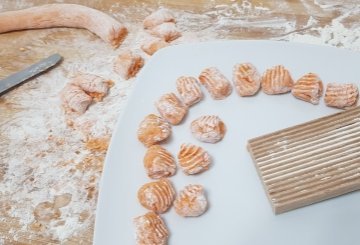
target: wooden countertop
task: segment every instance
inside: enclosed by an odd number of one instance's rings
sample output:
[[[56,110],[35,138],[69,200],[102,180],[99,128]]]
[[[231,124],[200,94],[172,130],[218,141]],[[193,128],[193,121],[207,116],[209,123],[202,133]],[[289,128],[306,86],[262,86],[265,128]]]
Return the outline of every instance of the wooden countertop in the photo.
[[[95,217],[96,199],[103,161],[116,117],[125,105],[127,95],[131,90],[132,82],[124,82],[115,89],[114,95],[118,95],[117,99],[112,96],[97,108],[92,109],[92,115],[114,102],[119,102],[121,106],[111,106],[107,113],[114,115],[109,119],[112,123],[104,134],[97,136],[89,128],[84,127],[80,130],[83,135],[73,138],[77,131],[67,131],[64,120],[59,119],[58,128],[50,118],[54,109],[60,119],[62,115],[56,104],[47,110],[45,105],[31,104],[32,98],[26,96],[40,96],[44,104],[55,101],[59,90],[66,83],[67,75],[76,70],[78,62],[90,62],[95,56],[88,48],[100,48],[98,55],[115,53],[124,48],[139,49],[139,40],[142,34],[141,23],[145,16],[161,6],[171,9],[180,19],[178,26],[187,35],[176,43],[217,39],[265,39],[288,40],[292,33],[319,36],[319,30],[332,25],[334,20],[340,20],[345,29],[358,28],[359,8],[356,0],[345,1],[329,4],[322,0],[265,1],[261,0],[248,1],[204,0],[154,1],[112,0],[94,1],[73,0],[64,2],[83,4],[109,13],[129,27],[130,33],[123,45],[117,50],[112,50],[87,31],[62,28],[47,30],[34,30],[0,34],[0,79],[56,51],[63,55],[64,61],[57,69],[63,73],[51,73],[43,78],[35,79],[18,89],[0,97],[0,244],[91,244]],[[70,188],[65,190],[50,181],[43,183],[39,180],[35,190],[24,191],[23,185],[28,185],[30,173],[17,174],[15,169],[10,165],[19,159],[19,150],[26,161],[22,164],[30,164],[36,178],[42,178],[36,165],[47,164],[52,159],[62,158],[57,155],[59,150],[65,155],[75,155],[66,163],[49,164],[48,171],[56,170],[60,164],[66,170],[67,178],[71,179],[81,192]],[[39,205],[51,204],[55,197],[66,192],[72,197],[67,210],[61,209],[61,220],[51,224],[37,221],[34,212]],[[60,1],[42,0],[16,1],[11,0],[3,0],[0,4],[0,12]],[[48,141],[39,141],[38,146],[30,139],[36,137],[26,130],[31,126],[29,116],[29,110],[33,112],[32,116],[44,121],[44,130],[34,127],[35,132],[46,132]],[[106,74],[106,69],[98,67],[87,67],[79,65],[80,68]],[[25,129],[22,136],[10,134],[14,126]],[[90,174],[89,178],[79,180],[78,174],[71,177],[70,173]],[[81,214],[71,212],[71,208],[78,210],[78,205],[86,207]],[[84,46],[76,41],[81,39],[84,43],[94,42],[94,46]],[[79,161],[76,151],[87,151]],[[347,46],[339,41],[331,44],[339,46]],[[79,217],[75,223],[70,223],[71,218]],[[57,151],[47,148],[53,143]],[[53,84],[44,81],[55,79]],[[48,179],[53,175],[44,172]],[[49,97],[44,95],[49,90]],[[48,129],[46,124],[53,124]],[[67,227],[68,223],[75,227]],[[46,90],[48,85],[53,87]],[[18,148],[16,153],[13,147]],[[75,164],[76,168],[69,166]]]

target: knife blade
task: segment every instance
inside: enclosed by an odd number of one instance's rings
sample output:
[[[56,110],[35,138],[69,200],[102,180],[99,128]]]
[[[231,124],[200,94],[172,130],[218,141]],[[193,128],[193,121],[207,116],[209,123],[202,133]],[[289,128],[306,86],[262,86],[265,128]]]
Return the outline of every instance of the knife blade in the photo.
[[[1,95],[17,85],[47,70],[51,67],[57,64],[63,58],[58,54],[54,54],[20,71],[5,78],[1,80],[0,81],[0,95]]]

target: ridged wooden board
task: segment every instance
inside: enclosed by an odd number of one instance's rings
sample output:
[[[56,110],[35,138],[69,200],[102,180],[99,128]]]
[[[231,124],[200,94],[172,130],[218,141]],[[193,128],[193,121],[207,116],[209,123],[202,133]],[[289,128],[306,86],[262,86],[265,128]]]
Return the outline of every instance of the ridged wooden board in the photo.
[[[274,212],[278,214],[344,194],[360,189],[360,106],[352,109],[305,123],[249,140],[248,148]]]

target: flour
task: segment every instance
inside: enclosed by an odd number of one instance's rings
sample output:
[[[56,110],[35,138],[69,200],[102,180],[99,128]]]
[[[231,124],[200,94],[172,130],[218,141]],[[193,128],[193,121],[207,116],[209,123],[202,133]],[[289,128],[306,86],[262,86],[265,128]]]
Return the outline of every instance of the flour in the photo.
[[[315,34],[305,34],[293,33],[286,37],[285,40],[313,44],[334,46],[337,47],[341,47],[349,49],[356,51],[360,51],[360,27],[351,28],[351,29],[345,27],[341,22],[341,18],[332,20],[331,24],[327,25],[323,28],[315,27],[311,28],[306,32],[312,32]],[[313,21],[311,18],[308,23]]]
[[[15,219],[20,228],[10,230],[5,234],[0,234],[0,245],[8,239],[18,239],[23,232],[31,232],[33,238],[44,236],[63,242],[76,236],[93,226],[99,180],[101,176],[106,146],[114,128],[118,116],[125,108],[129,94],[137,79],[123,80],[112,69],[112,62],[121,51],[128,48],[148,59],[148,55],[141,51],[140,46],[149,35],[142,27],[142,20],[158,7],[147,3],[135,3],[127,7],[116,1],[103,9],[122,22],[126,24],[130,32],[120,49],[115,50],[94,35],[84,30],[68,29],[62,28],[22,32],[9,40],[0,35],[0,74],[9,74],[21,68],[24,62],[32,63],[57,51],[65,58],[61,65],[38,77],[0,98],[0,223]],[[182,33],[182,37],[176,40],[172,44],[206,41],[217,39],[255,39],[259,38],[335,46],[360,51],[360,26],[344,26],[344,21],[348,18],[359,16],[360,11],[355,2],[339,6],[318,0],[313,4],[303,4],[307,9],[314,5],[319,7],[325,15],[341,8],[338,16],[327,23],[321,22],[314,16],[307,16],[303,22],[280,12],[291,11],[286,2],[267,6],[255,4],[251,1],[233,1],[228,5],[216,5],[214,1],[209,1],[201,13],[170,8],[177,19],[177,26]],[[91,105],[87,112],[75,119],[72,128],[66,125],[64,114],[60,107],[59,93],[66,83],[79,72],[95,74],[114,81],[114,85],[103,101]],[[59,209],[61,216],[41,223],[34,218],[34,208],[41,203],[53,201],[55,196],[68,193],[73,197],[68,205]],[[97,139],[104,143],[105,147],[89,148],[87,142],[92,139]],[[19,52],[20,61],[15,59],[10,65],[1,61],[13,59],[14,47],[21,48]],[[0,3],[0,11],[9,10],[13,0],[5,0]],[[34,5],[28,1],[15,0],[19,9]],[[309,9],[309,13],[315,12]]]

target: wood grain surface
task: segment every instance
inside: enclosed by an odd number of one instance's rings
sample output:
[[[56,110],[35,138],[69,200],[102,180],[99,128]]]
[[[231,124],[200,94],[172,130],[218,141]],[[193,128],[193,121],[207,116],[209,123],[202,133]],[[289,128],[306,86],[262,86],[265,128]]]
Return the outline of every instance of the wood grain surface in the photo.
[[[101,0],[64,0],[63,3],[78,3],[101,10],[111,15],[119,13],[117,18],[126,25],[141,23],[144,17],[162,5],[174,11],[184,11],[193,15],[192,19],[188,20],[187,25],[181,28],[188,28],[194,32],[201,32],[206,29],[211,30],[212,38],[231,39],[279,39],[293,32],[303,32],[310,28],[307,24],[311,15],[316,21],[315,27],[322,28],[331,23],[333,19],[339,17],[345,10],[357,5],[357,0],[343,1],[333,1],[332,8],[326,8],[322,7],[314,1],[306,0],[264,1],[266,0],[238,1],[214,0],[210,1],[200,0],[179,0],[175,1],[165,0]],[[78,48],[75,42],[72,47],[62,47],[58,40],[70,40],[78,36],[84,36],[89,40],[96,40],[95,36],[85,30],[71,30],[67,28],[59,28],[51,30],[31,30],[0,34],[0,78],[5,77],[56,51],[60,51],[65,60],[75,61]],[[8,202],[0,203],[0,244],[92,244],[95,215],[95,209],[91,210],[89,216],[91,220],[90,225],[86,225],[80,230],[65,239],[53,239],[51,235],[41,229],[41,224],[34,223],[25,228],[18,218],[7,215],[7,211],[13,207],[17,207],[18,203],[14,203],[10,196],[0,191],[0,200],[8,200]],[[24,108],[20,107],[7,99],[0,97],[0,129],[4,131],[9,124],[18,118]],[[27,7],[60,1],[42,0],[1,0],[0,5],[0,12],[19,9]],[[0,131],[0,184],[6,185],[4,177],[6,170],[7,162],[10,158],[7,147],[11,139],[7,138],[4,133]],[[133,48],[135,44],[133,41],[140,30],[135,28],[130,28],[130,33],[128,39],[121,48],[126,47]],[[296,25],[290,28],[273,28],[272,23],[280,20],[284,22],[288,21]],[[359,16],[348,14],[343,21],[344,25],[349,26],[356,24]],[[236,11],[235,7],[229,8],[229,11],[217,11],[225,6],[235,6],[251,6],[241,11]],[[106,150],[100,153],[99,164],[102,165]],[[264,15],[258,13],[262,8],[270,10]],[[221,24],[221,17],[227,17],[228,22]],[[202,14],[207,15],[206,22],[201,18]],[[33,212],[34,207],[29,207],[29,212]],[[220,28],[210,28],[215,25]],[[65,137],[65,143],[70,139]],[[97,182],[94,188],[98,190]],[[251,14],[257,10],[257,14]],[[41,40],[41,44],[37,41]]]

